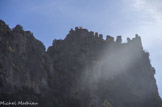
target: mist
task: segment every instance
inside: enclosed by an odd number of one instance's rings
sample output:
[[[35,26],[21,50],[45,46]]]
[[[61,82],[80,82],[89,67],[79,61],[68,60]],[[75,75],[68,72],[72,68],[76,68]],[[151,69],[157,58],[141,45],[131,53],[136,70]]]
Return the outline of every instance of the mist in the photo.
[[[133,104],[137,106],[139,106],[135,104],[139,101],[147,102],[150,98],[151,96],[152,90],[157,90],[157,86],[153,83],[149,83],[151,77],[154,81],[154,77],[155,69],[151,66],[149,57],[149,53],[143,50],[141,38],[137,35],[135,35],[137,36],[131,39],[128,38],[126,43],[122,43],[122,38],[120,42],[118,42],[119,37],[118,36],[116,41],[112,42],[105,43],[105,45],[98,50],[96,57],[92,58],[92,62],[89,63],[91,64],[85,65],[85,67],[83,73],[77,86],[78,90],[82,93],[81,96],[84,95],[85,91],[90,90],[90,91],[91,92],[87,94],[92,98],[91,104],[96,106],[100,106],[105,100],[105,99],[109,101],[111,105],[112,104],[117,106],[124,107],[118,102],[119,103],[113,102],[119,100],[125,102],[129,104]],[[130,93],[135,96],[130,96],[129,97]]]

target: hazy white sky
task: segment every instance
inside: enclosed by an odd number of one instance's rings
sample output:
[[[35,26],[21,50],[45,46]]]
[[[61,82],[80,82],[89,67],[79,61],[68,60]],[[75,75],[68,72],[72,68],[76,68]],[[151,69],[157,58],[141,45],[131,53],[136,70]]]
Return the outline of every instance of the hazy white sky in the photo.
[[[156,70],[156,75],[155,75],[157,82],[160,94],[162,97],[162,65],[161,67],[162,59],[162,10],[161,12],[162,6],[162,1],[160,0],[131,0],[129,1],[125,0],[126,4],[127,5],[132,6],[132,10],[129,12],[137,11],[139,16],[144,18],[142,19],[144,20],[137,20],[135,19],[133,20],[140,24],[139,25],[139,26],[134,25],[136,26],[135,31],[141,35],[143,43],[145,50],[150,52],[150,56],[151,62],[153,66]],[[130,31],[132,34],[132,31],[130,27]],[[126,34],[128,33],[127,31]]]
[[[105,35],[111,35],[115,37],[118,35],[123,35],[123,41],[126,41],[125,37],[134,37],[134,35],[138,33],[142,38],[144,49],[150,52],[150,57],[152,65],[156,68],[156,78],[160,94],[162,97],[162,65],[161,67],[162,59],[162,1],[160,0],[79,0],[81,1],[75,0],[16,0],[0,0],[0,19],[4,20],[10,27],[14,27],[17,24],[21,24],[25,30],[29,30],[33,32],[36,38],[42,41],[45,45],[47,47],[52,44],[53,38],[63,39],[67,34],[70,29],[76,26],[82,26],[90,30],[98,32]]]

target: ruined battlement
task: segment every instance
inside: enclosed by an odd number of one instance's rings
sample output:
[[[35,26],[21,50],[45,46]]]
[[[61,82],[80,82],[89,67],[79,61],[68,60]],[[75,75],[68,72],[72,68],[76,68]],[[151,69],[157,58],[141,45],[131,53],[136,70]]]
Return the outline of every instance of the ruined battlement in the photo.
[[[99,39],[103,40],[103,35],[101,34],[99,34]]]
[[[121,36],[117,36],[116,43],[118,44],[122,44],[122,37]]]
[[[109,35],[107,35],[106,38],[106,42],[110,43],[114,43],[115,41],[114,42],[114,37],[113,37]]]
[[[75,30],[72,29],[70,30],[68,35],[71,35],[76,36],[81,33],[85,33],[82,35],[80,35],[84,37],[88,36],[86,37],[91,36],[93,39],[93,37],[97,40],[101,40],[106,43],[113,43],[118,45],[122,45],[123,44],[122,41],[122,36],[120,35],[116,37],[116,40],[114,39],[115,38],[109,35],[106,36],[106,38],[105,40],[103,35],[98,33],[98,32],[89,31],[86,29],[80,26],[81,27],[75,27]],[[135,34],[135,37],[131,39],[128,37],[127,39],[127,43],[123,43],[126,44],[135,44],[142,47],[141,39],[139,35],[137,34]]]

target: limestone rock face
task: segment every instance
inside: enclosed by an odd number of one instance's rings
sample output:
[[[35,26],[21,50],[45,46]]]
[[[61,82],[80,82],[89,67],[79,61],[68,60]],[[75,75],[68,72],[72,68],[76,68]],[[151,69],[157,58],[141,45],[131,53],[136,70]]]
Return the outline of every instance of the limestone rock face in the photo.
[[[113,37],[109,36],[104,40],[98,33],[90,32],[86,29],[76,27],[76,30],[71,30],[64,40],[54,40],[52,45],[45,51],[44,45],[38,40],[34,38],[33,34],[29,31],[24,31],[22,26],[18,25],[15,28],[11,29],[0,19],[0,101],[13,101],[17,100],[30,101],[34,101],[38,102],[40,107],[48,106],[49,107],[103,107],[104,102],[107,101],[107,104],[112,105],[112,107],[162,107],[161,100],[159,96],[155,78],[154,79],[155,69],[151,66],[148,53],[143,50],[141,39],[138,35],[127,43],[121,43],[121,37],[115,42]]]

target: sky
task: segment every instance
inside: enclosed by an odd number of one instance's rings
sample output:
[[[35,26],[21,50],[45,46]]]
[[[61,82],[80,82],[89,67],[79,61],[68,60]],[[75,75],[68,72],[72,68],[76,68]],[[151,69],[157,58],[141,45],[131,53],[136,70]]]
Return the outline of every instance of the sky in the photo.
[[[51,45],[54,39],[64,39],[68,33],[71,28],[75,28],[77,26],[81,26],[91,31],[97,32],[104,35],[104,36],[109,35],[115,37],[121,34],[125,43],[127,37],[133,38],[138,33],[141,37],[144,50],[150,53],[150,58],[152,66],[156,68],[156,74],[155,76],[158,87],[159,93],[162,98],[162,65],[161,67],[162,59],[162,1],[160,0],[79,0],[20,0],[0,0],[0,19],[4,20],[8,25],[12,28],[19,24],[23,26],[24,30],[30,30],[38,40],[42,41],[47,48]]]

